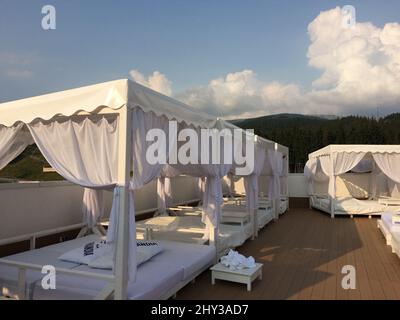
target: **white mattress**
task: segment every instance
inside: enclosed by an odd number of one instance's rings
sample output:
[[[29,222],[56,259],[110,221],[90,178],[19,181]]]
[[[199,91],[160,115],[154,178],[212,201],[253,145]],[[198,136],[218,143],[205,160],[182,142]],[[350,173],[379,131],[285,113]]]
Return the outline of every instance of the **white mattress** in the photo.
[[[288,208],[287,199],[283,199],[283,197],[280,202],[280,204],[279,213],[281,214],[285,212],[286,212],[287,208]]]
[[[360,214],[381,214],[389,210],[394,210],[397,208],[393,207],[387,208],[387,207],[379,203],[375,200],[359,200],[352,197],[344,197],[335,199],[335,213]],[[330,199],[326,198],[318,196],[319,197],[312,196],[311,199],[312,206],[320,209],[326,211],[330,212]]]
[[[227,215],[232,216],[232,212],[236,212],[241,213],[248,214],[246,210],[247,210],[245,205],[239,205],[232,203],[225,203],[222,207],[222,216]],[[190,209],[186,211],[184,209],[180,211],[177,211],[177,215],[180,216],[196,216],[201,217],[202,213],[201,208],[197,211],[190,210]],[[259,221],[259,225],[263,226],[271,220],[268,220],[269,214],[270,213],[263,215],[262,213]],[[270,205],[268,205],[267,211],[271,213],[272,215],[272,209]],[[265,211],[265,208],[261,209],[259,209],[258,213]],[[265,206],[264,205],[260,205],[260,208]],[[286,211],[286,208],[283,210]]]
[[[176,215],[179,216],[197,216],[201,217],[202,215],[202,208],[200,207],[194,207],[192,208],[182,208],[179,210],[175,211]],[[222,205],[222,215],[223,217],[226,211],[228,213],[233,211],[242,212],[246,212],[246,209],[247,210],[245,205],[229,204],[226,203]]]
[[[318,200],[319,202],[320,207],[326,210],[329,210],[330,212],[330,200],[326,198],[321,198]]]
[[[80,265],[62,261],[58,259],[60,255],[72,249],[83,245],[88,242],[99,239],[97,235],[92,235],[86,237],[64,242],[34,250],[24,252],[5,257],[4,259],[35,264],[46,265],[52,265],[57,268],[73,269]],[[6,287],[12,292],[16,294],[18,291],[18,269],[13,267],[0,264],[0,288]],[[28,269],[26,273],[26,281],[28,289],[28,297],[32,297],[32,286],[34,286],[36,282],[40,282],[43,276],[39,271],[30,270]]]
[[[131,282],[128,286],[128,299],[157,299],[179,284],[189,279],[198,272],[203,270],[213,262],[215,255],[215,249],[210,246],[180,243],[169,241],[161,241],[164,251],[138,267],[136,282]],[[56,290],[45,290],[41,288],[40,282],[43,275],[34,271],[27,271],[27,282],[31,290],[34,299],[93,299],[105,286],[107,281],[84,277],[58,274],[56,280]],[[89,241],[93,241],[98,236],[90,236],[54,245],[10,256],[6,259],[42,264],[50,264],[61,267],[79,270],[101,273],[111,273],[111,271],[92,269],[86,266],[62,262],[57,257],[66,251],[80,246]],[[0,264],[0,284],[6,285],[12,292],[16,293],[17,269]]]
[[[243,244],[249,238],[250,238],[253,232],[253,228],[252,224],[248,222],[242,226],[237,224],[231,224],[233,225],[225,224],[221,224],[219,231],[219,250],[222,251],[230,248],[234,248],[239,246]]]
[[[246,212],[246,207],[245,205],[231,204],[223,204],[222,207],[222,215],[223,215],[225,210],[228,211],[235,211]]]
[[[271,208],[267,209],[269,210],[258,210],[257,212],[257,216],[258,228],[260,229],[262,228],[271,221],[273,220],[273,212]]]
[[[183,238],[187,238],[187,242],[190,242],[197,238],[198,239],[202,238],[204,234],[205,226],[201,221],[201,217],[191,216],[176,216],[178,222],[176,230],[168,232],[154,230],[153,235],[154,239],[166,239],[171,235],[175,240],[174,233],[180,233],[179,237],[183,240]],[[251,224],[247,223],[242,226],[238,224],[224,224],[219,225],[219,239],[218,246],[220,251],[231,248],[234,248],[243,244],[252,234],[253,229]],[[137,222],[137,230],[143,230],[145,220]]]
[[[385,226],[388,231],[393,232],[400,232],[400,225],[392,223],[392,215],[395,213],[391,212],[384,212],[386,213],[382,213],[381,218],[382,222]]]
[[[388,210],[385,206],[378,203],[378,201],[372,200],[360,200],[350,197],[344,198],[339,198],[335,200],[335,211],[344,212],[351,214],[366,214],[381,213]]]

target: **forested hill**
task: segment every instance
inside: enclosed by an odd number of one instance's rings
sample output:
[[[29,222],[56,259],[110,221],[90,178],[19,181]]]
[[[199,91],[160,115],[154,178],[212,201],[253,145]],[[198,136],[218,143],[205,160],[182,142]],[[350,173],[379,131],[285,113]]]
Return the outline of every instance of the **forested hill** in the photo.
[[[302,172],[309,153],[329,144],[400,144],[400,112],[380,119],[354,116],[333,119],[326,117],[309,116],[294,114],[281,114],[249,119],[231,121],[242,128],[252,128],[259,135],[289,147],[291,172]],[[48,165],[36,146],[32,145],[0,172],[0,183],[5,178],[9,179],[30,180],[56,180],[62,179],[56,172],[43,172],[43,167]]]
[[[301,171],[306,161],[309,153],[330,144],[400,144],[400,113],[395,113],[378,120],[374,118],[355,116],[351,116],[333,119],[329,119],[325,117],[310,116],[295,114],[280,114],[267,116],[256,118],[231,121],[236,125],[243,128],[254,129],[256,134],[289,147],[290,151],[290,165],[292,173]]]

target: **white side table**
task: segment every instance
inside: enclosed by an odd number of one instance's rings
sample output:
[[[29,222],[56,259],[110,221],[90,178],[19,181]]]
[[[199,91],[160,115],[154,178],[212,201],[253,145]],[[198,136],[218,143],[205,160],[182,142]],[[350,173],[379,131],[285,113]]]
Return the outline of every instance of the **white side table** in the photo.
[[[217,279],[234,282],[240,283],[247,284],[247,291],[251,291],[252,282],[257,278],[262,279],[262,268],[263,264],[259,263],[256,263],[256,266],[253,268],[238,270],[231,270],[219,263],[210,268],[212,272],[211,276],[211,280],[213,285],[215,284],[215,280]]]

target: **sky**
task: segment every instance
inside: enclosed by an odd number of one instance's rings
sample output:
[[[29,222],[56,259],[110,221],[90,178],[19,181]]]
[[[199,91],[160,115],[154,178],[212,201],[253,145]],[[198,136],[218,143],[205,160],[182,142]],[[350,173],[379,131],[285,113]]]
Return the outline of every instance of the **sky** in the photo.
[[[50,0],[44,1],[0,0],[0,101],[7,101],[122,78],[129,78],[212,114],[229,119],[259,116],[286,112],[291,113],[347,115],[351,114],[370,115],[383,115],[400,109],[400,0],[373,1],[365,0],[348,2],[342,1],[240,0],[198,1],[156,0],[138,1]],[[56,10],[56,30],[42,29],[43,5],[53,5]],[[347,4],[355,7],[355,24],[347,27],[342,24],[346,17],[341,9]]]

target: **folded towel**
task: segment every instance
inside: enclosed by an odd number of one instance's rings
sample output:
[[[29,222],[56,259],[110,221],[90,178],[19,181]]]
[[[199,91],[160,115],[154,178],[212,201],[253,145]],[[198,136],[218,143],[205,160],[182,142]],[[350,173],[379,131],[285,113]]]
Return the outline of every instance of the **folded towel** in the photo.
[[[222,265],[229,268],[231,270],[239,270],[246,269],[256,267],[255,260],[252,256],[246,257],[233,250],[230,250],[228,254],[220,259]]]

